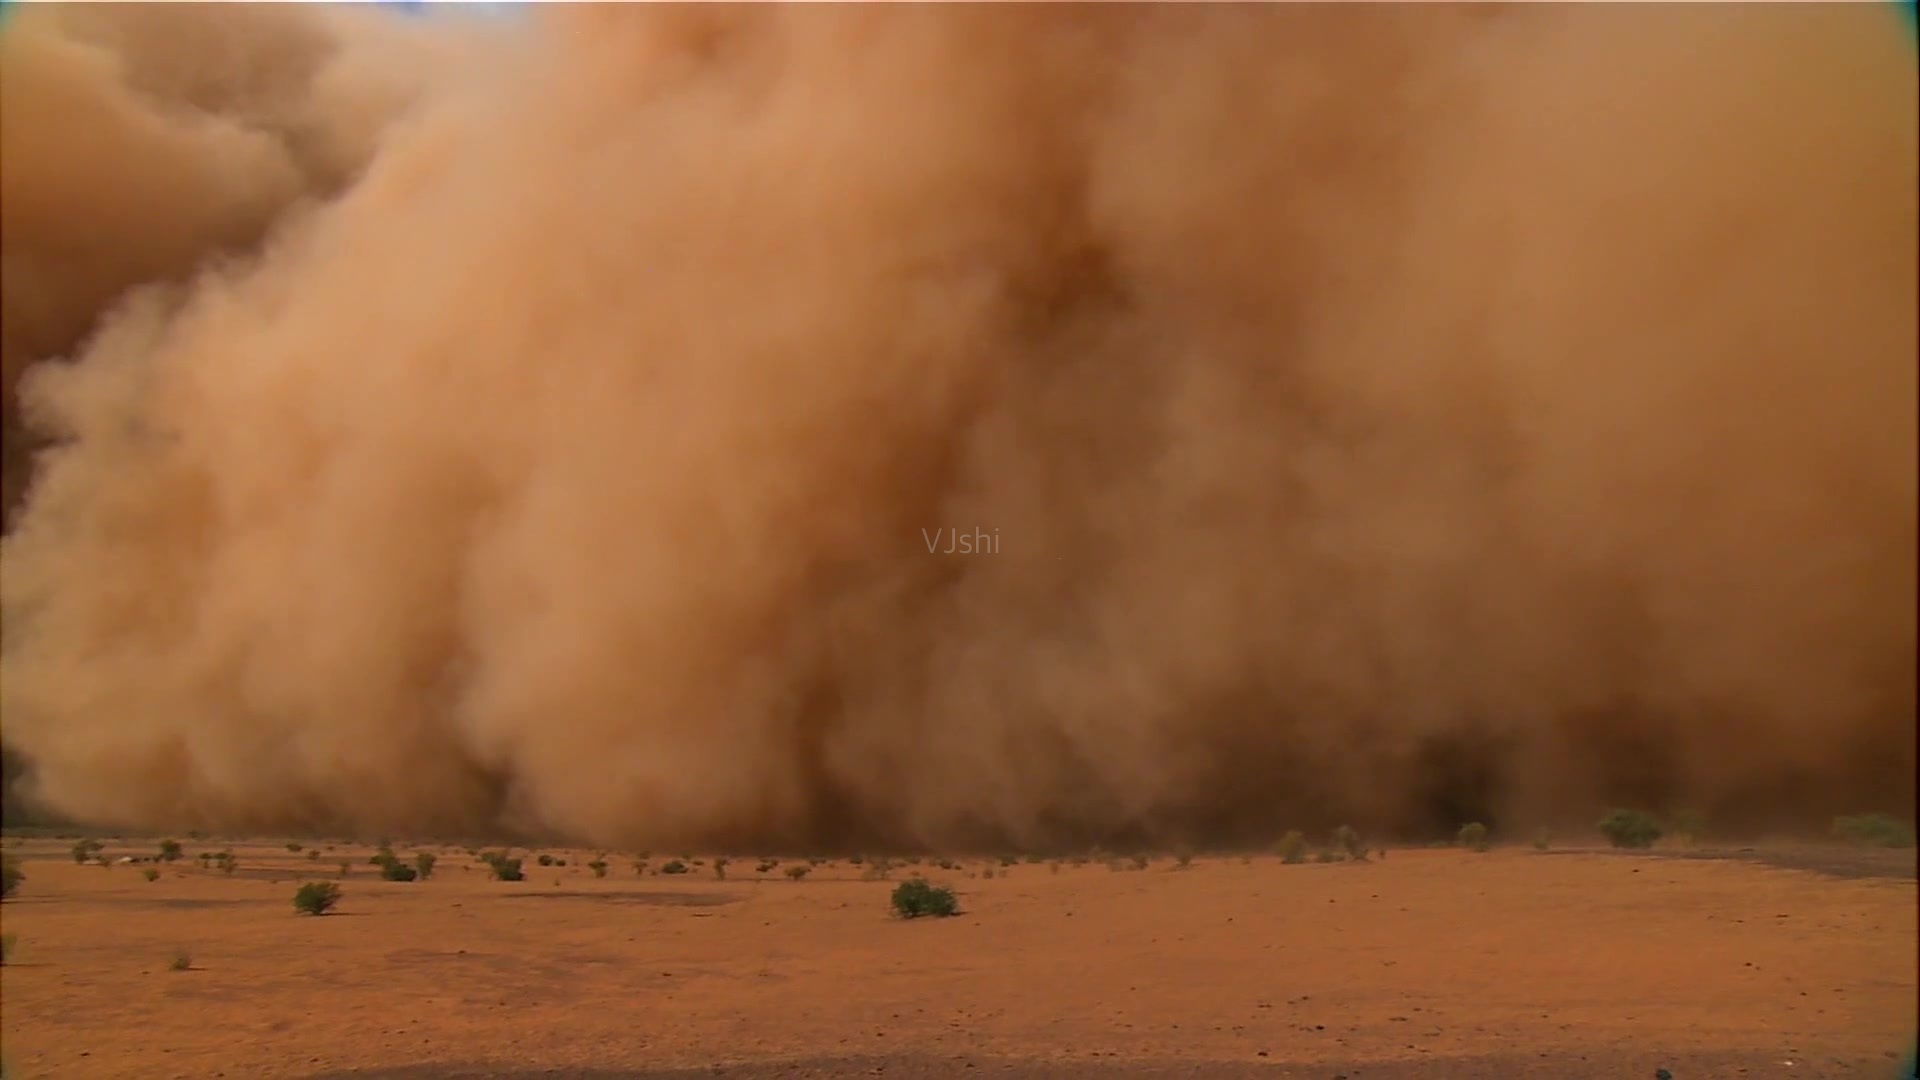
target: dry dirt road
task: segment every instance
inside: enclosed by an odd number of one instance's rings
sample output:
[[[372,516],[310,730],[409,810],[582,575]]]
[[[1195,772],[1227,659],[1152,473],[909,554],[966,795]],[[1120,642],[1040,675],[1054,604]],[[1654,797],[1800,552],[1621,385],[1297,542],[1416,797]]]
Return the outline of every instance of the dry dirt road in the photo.
[[[7,840],[28,878],[0,915],[16,946],[0,973],[0,1046],[10,1078],[573,1076],[577,1077],[1216,1078],[1652,1077],[1662,1067],[1676,1079],[1890,1077],[1916,1026],[1918,912],[1912,851],[1861,857],[1806,848],[1759,861],[1586,852],[1397,850],[1370,864],[1284,865],[1275,857],[1202,856],[1183,870],[1164,857],[1144,871],[1092,863],[902,867],[960,890],[963,917],[901,921],[888,914],[889,885],[840,860],[793,882],[736,857],[724,882],[706,864],[683,876],[635,875],[629,855],[611,855],[605,880],[583,866],[591,853],[551,851],[568,865],[542,868],[527,854],[525,882],[497,883],[465,850],[443,847],[431,881],[379,882],[365,846],[332,845],[315,861],[277,841],[185,842],[188,856],[147,882],[141,865],[76,865],[59,839]],[[338,877],[341,858],[352,864],[336,914],[297,917],[290,899],[299,880]],[[232,876],[194,864],[194,855],[230,846],[239,861]],[[153,842],[108,841],[104,855],[153,854]]]

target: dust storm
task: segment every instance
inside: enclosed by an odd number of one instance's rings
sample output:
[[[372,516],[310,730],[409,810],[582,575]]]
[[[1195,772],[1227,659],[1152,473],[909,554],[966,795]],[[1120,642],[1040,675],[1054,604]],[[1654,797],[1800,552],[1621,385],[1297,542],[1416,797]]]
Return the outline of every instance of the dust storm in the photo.
[[[1885,5],[589,6],[416,19],[303,7],[27,5],[0,35],[0,176],[9,523],[0,559],[0,716],[34,804],[82,820],[164,827],[552,834],[601,845],[957,845],[1246,840],[1342,822],[1407,836],[1476,819],[1512,826],[1589,821],[1609,802],[1695,810],[1731,827],[1794,826],[1858,808],[1913,813],[1916,693],[1916,77],[1910,43]],[[993,549],[947,552],[941,533],[995,536]]]

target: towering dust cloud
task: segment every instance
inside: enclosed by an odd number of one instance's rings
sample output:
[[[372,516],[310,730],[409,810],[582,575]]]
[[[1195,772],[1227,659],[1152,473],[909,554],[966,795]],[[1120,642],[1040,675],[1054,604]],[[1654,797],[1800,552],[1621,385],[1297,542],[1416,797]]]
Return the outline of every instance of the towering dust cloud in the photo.
[[[1586,819],[1613,800],[1761,826],[1854,808],[1913,811],[1916,685],[1916,73],[1908,42],[1880,7],[1037,6],[591,7],[542,9],[512,29],[223,7],[26,9],[3,38],[5,340],[12,440],[45,439],[2,552],[4,730],[45,806],[103,823],[553,833],[601,844],[949,844],[1241,838],[1344,820],[1381,830]],[[954,531],[995,535],[993,549],[947,553]]]

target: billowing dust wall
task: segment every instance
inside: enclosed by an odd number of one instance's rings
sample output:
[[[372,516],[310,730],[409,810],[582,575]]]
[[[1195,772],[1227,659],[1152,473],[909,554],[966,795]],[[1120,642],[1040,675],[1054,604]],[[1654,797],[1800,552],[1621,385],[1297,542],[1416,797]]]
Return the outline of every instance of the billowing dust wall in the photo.
[[[1916,73],[1910,44],[1884,6],[590,6],[531,10],[522,22],[88,6],[23,9],[0,42],[9,476],[32,478],[0,551],[4,732],[44,806],[94,821],[249,828],[548,832],[600,844],[1047,844],[1133,838],[1241,839],[1346,820],[1378,831],[1582,820],[1618,800],[1759,825],[1914,805],[1916,517]]]

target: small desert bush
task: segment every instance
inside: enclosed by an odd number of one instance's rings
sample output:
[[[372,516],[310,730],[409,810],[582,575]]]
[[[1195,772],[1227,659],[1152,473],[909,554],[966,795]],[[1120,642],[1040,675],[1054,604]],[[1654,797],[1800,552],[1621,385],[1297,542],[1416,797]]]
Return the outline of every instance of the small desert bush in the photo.
[[[1004,854],[999,857],[999,865],[1002,867],[1011,867],[1016,865],[1018,861],[1017,856]]]
[[[339,877],[343,879],[347,878],[350,874],[351,870],[351,861],[342,859],[338,863],[338,869]]]
[[[143,876],[145,880],[151,883],[157,881],[160,876],[159,870],[149,867],[143,870]]]
[[[1608,812],[1598,824],[1598,829],[1613,847],[1627,849],[1649,849],[1665,832],[1658,820],[1650,813],[1631,809],[1617,808]]]
[[[716,880],[726,880],[726,869],[729,864],[730,860],[724,857],[716,857],[712,863],[712,868],[713,874]]]
[[[1151,863],[1151,858],[1144,854],[1137,854],[1131,857],[1131,865],[1136,870],[1146,870]]]
[[[756,873],[763,874],[770,872],[778,867],[778,861],[774,859],[769,858],[760,860],[755,868]]]
[[[0,966],[4,966],[8,958],[13,955],[17,941],[16,935],[10,934],[0,935]]]
[[[631,864],[637,876],[645,876],[649,867],[649,863],[644,860],[636,860]]]
[[[298,853],[302,851],[303,845],[298,842],[289,841],[285,845],[286,850],[291,853]]]
[[[807,875],[812,868],[810,865],[802,864],[796,864],[787,867],[785,871],[786,876],[792,880],[798,882]]]
[[[415,854],[415,868],[418,878],[423,881],[431,877],[437,860],[436,856],[429,852],[420,852]]]
[[[1915,830],[1913,826],[1886,815],[1870,814],[1840,816],[1833,819],[1831,826],[1833,835],[1850,843],[1864,846],[1888,848],[1910,848],[1916,845]]]
[[[543,853],[537,856],[537,864],[542,867],[551,867],[554,863],[554,857],[548,853]]]
[[[1345,854],[1347,858],[1357,861],[1366,861],[1369,850],[1356,830],[1349,826],[1341,825],[1332,832],[1332,840],[1336,848]]]
[[[1470,822],[1459,829],[1456,835],[1456,839],[1459,845],[1473,851],[1484,852],[1489,848],[1489,835],[1487,827],[1479,822]]]
[[[341,888],[332,882],[322,881],[313,881],[302,884],[296,891],[293,898],[293,905],[297,913],[319,916],[325,914],[337,904],[341,896]]]
[[[948,858],[942,858],[936,861],[934,865],[940,869],[948,871],[953,871],[957,869],[957,864],[952,860]]]
[[[891,895],[891,904],[894,911],[903,918],[914,918],[923,916],[948,917],[956,914],[958,910],[955,896],[951,889],[933,885],[923,879],[917,878],[897,885]]]
[[[1314,862],[1321,864],[1328,864],[1337,861],[1340,857],[1334,851],[1323,849],[1316,852]]]
[[[162,861],[169,862],[177,861],[183,854],[182,845],[176,840],[168,839],[162,841],[159,847],[159,857]]]
[[[595,859],[586,864],[587,868],[591,871],[596,878],[604,878],[608,870],[608,863],[603,859]]]
[[[510,858],[503,853],[492,853],[487,856],[486,861],[496,881],[515,882],[523,880],[523,861],[519,858]]]
[[[660,875],[674,875],[685,874],[689,872],[689,867],[683,859],[673,859],[662,865],[659,870]]]
[[[83,839],[75,842],[70,850],[73,861],[77,864],[84,864],[95,856],[104,847],[99,841],[90,839]]]
[[[848,857],[849,863],[854,866],[862,866],[865,862],[865,855],[860,853],[856,853]]]
[[[212,864],[218,868],[223,874],[230,876],[237,868],[237,858],[230,849],[219,853],[212,859]]]
[[[1532,843],[1534,850],[1545,851],[1550,849],[1552,837],[1549,829],[1541,828],[1535,831]]]
[[[399,860],[395,859],[381,863],[380,876],[381,880],[393,882],[413,882],[418,876],[417,871]]]
[[[1276,846],[1276,850],[1285,864],[1298,864],[1305,860],[1307,849],[1307,842],[1303,833],[1297,830],[1291,830],[1284,834]]]
[[[173,954],[169,966],[170,970],[177,972],[190,970],[192,965],[192,958],[190,953],[184,950],[178,950]]]
[[[318,849],[309,849],[306,854],[309,861],[317,861],[321,858],[322,852]]]

